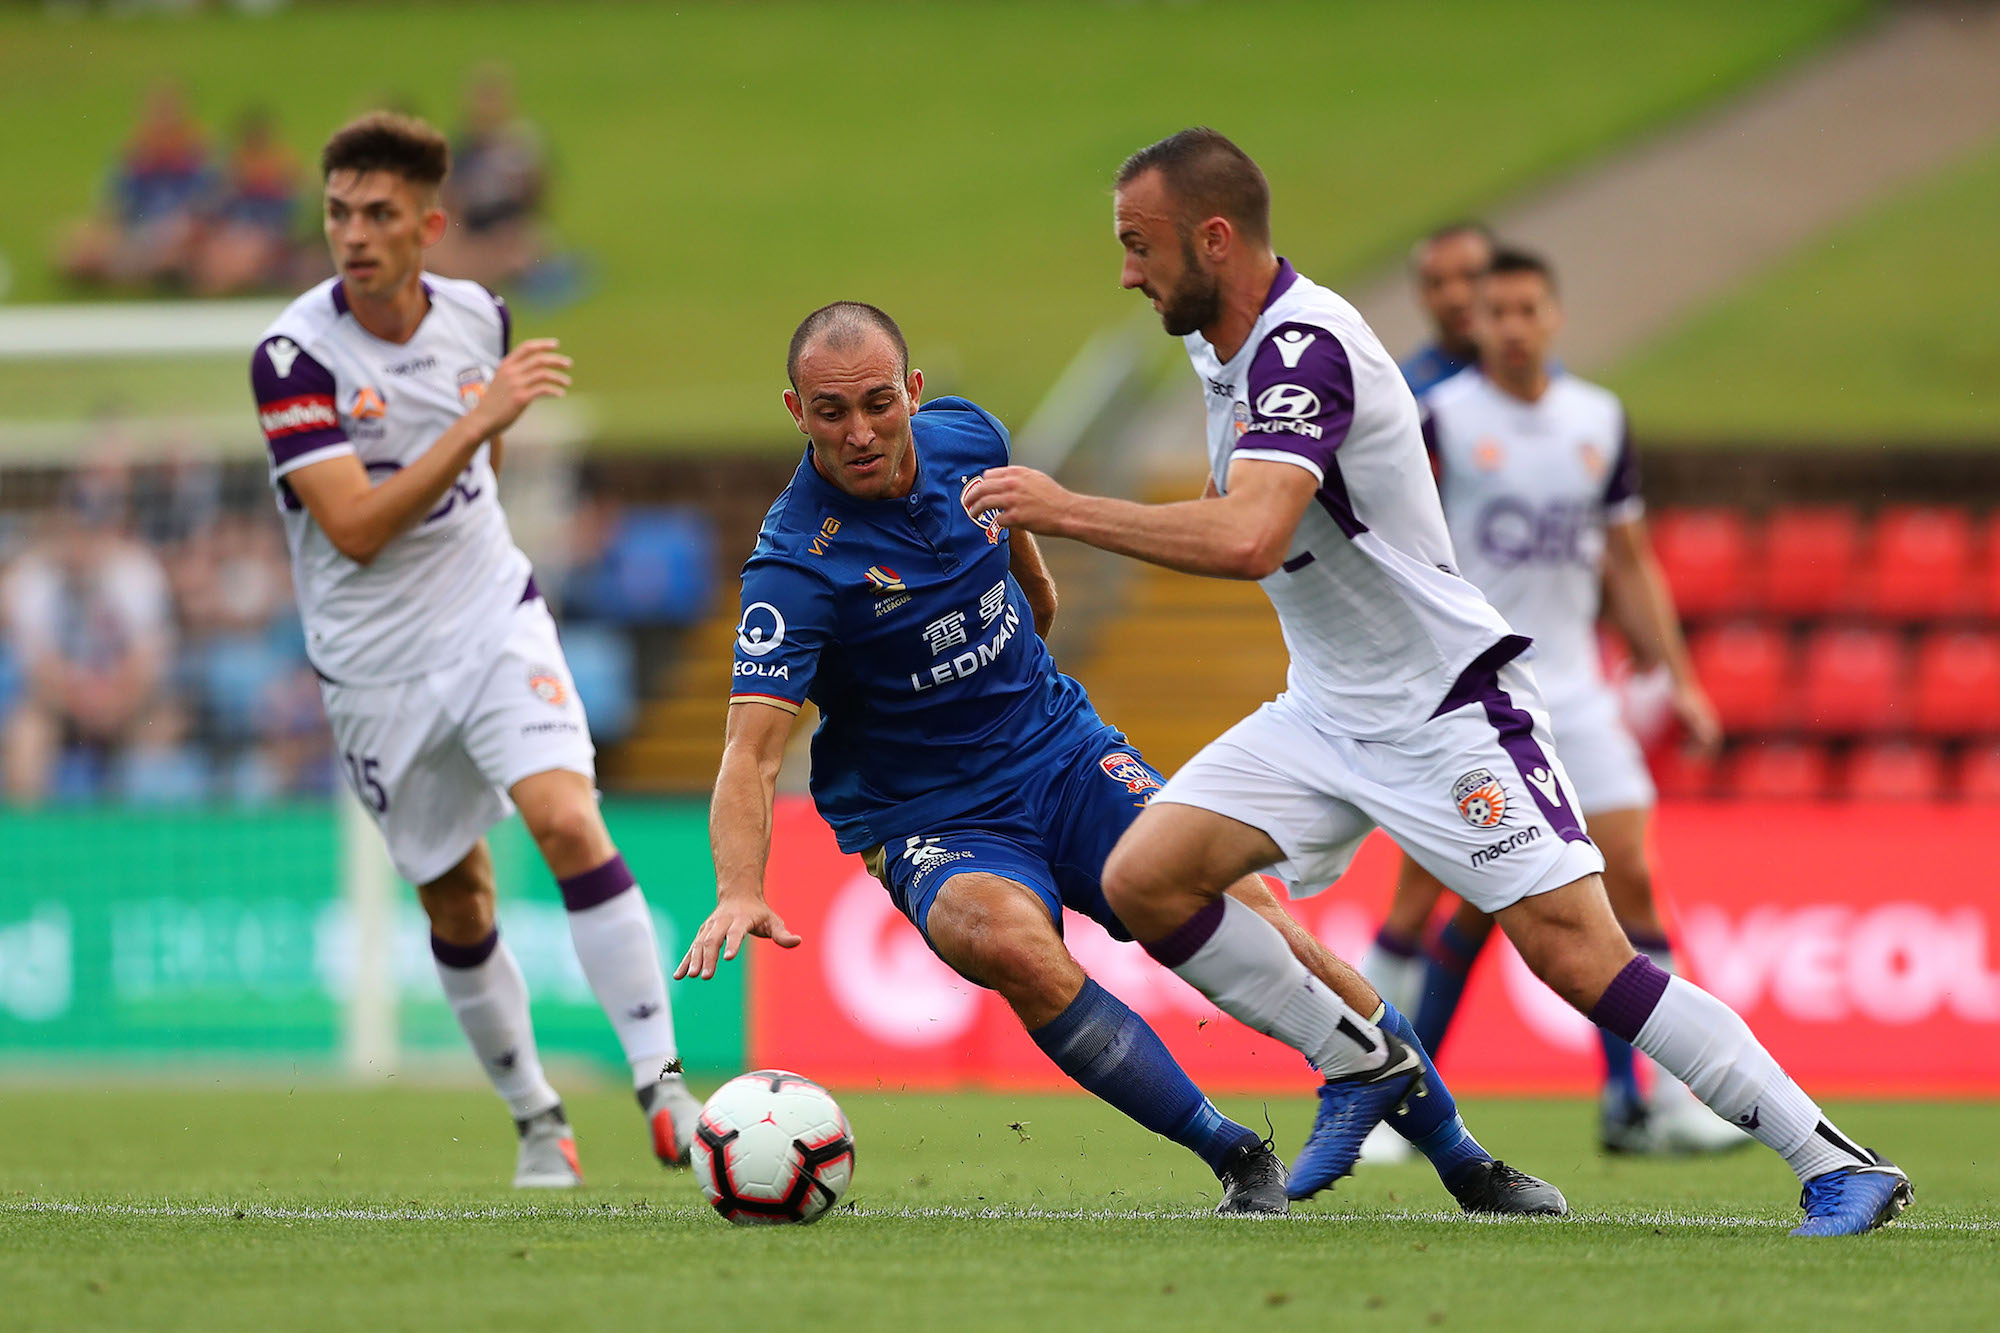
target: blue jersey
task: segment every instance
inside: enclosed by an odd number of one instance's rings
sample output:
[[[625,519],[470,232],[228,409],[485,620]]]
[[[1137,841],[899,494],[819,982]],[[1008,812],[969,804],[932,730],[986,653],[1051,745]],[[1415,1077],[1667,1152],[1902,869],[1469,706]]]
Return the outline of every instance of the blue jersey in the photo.
[[[812,743],[811,793],[844,852],[860,851],[964,815],[1018,789],[1026,778],[1104,729],[1080,684],[1059,672],[1037,632],[1024,593],[1009,572],[1009,533],[993,521],[967,516],[959,500],[966,480],[1009,461],[1007,431],[996,418],[964,399],[946,397],[927,404],[911,419],[919,472],[908,498],[872,501],[854,498],[819,476],[808,455],[766,516],[755,551],[744,568],[731,700],[765,701],[794,711],[809,698],[823,715]]]
[[[1473,362],[1457,360],[1435,343],[1419,348],[1398,365],[1412,394],[1420,399],[1430,390],[1470,366]]]

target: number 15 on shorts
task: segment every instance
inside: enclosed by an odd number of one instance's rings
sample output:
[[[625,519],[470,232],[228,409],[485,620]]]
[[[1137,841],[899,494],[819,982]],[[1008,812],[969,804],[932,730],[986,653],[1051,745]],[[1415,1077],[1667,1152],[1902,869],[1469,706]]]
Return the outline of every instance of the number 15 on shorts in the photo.
[[[361,802],[377,814],[387,813],[389,801],[388,794],[378,779],[379,761],[373,757],[365,757],[348,750],[344,755],[351,785]]]

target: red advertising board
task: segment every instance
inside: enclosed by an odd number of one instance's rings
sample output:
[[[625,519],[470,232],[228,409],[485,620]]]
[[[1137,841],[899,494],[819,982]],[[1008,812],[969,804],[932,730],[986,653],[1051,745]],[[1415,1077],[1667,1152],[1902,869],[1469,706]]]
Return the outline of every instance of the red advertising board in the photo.
[[[1658,812],[1655,871],[1674,916],[1674,932],[1692,976],[1740,1011],[1789,1071],[1816,1094],[2000,1094],[2000,891],[1988,849],[1992,811],[1969,806],[1785,804],[1670,804]],[[855,857],[843,857],[807,800],[781,802],[769,881],[771,902],[806,943],[789,952],[756,941],[751,951],[751,1057],[759,1064],[796,1068],[839,1086],[1065,1085],[1003,1004],[940,964]],[[1576,1093],[1594,1086],[1598,1062],[1595,1031],[1535,979],[1502,941],[1480,963],[1439,1063],[1459,1091]],[[1238,1025],[1133,945],[1115,943],[1090,921],[1068,915],[1065,936],[1087,971],[1147,1018],[1194,1077],[1212,1091],[1276,1091],[1308,1087],[1309,1075],[1297,1054]],[[1396,854],[1378,833],[1338,886],[1292,905],[1296,914],[1345,958],[1360,958],[1388,892]]]

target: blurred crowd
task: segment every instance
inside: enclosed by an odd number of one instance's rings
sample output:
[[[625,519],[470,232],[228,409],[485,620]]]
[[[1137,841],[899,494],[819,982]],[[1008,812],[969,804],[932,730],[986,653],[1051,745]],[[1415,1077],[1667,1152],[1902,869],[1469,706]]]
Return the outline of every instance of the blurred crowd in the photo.
[[[331,274],[317,227],[317,195],[308,166],[284,142],[272,113],[258,106],[241,111],[218,150],[178,86],[165,82],[150,89],[107,183],[103,202],[94,214],[70,226],[55,260],[70,280],[83,287],[214,296],[260,292],[291,292]],[[434,271],[552,301],[565,298],[576,284],[576,262],[551,250],[544,222],[548,164],[540,133],[517,113],[512,78],[502,66],[482,65],[467,80],[444,203],[453,225],[430,258]]]

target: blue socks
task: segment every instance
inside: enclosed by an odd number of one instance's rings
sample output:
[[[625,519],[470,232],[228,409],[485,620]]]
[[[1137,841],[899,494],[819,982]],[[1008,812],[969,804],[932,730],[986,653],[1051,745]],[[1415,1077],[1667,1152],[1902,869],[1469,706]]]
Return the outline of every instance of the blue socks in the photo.
[[[1073,1080],[1144,1127],[1192,1150],[1218,1172],[1226,1155],[1239,1145],[1261,1142],[1257,1134],[1222,1115],[1195,1086],[1146,1021],[1092,979],[1060,1015],[1029,1035],[1049,1058]]]
[[[1462,1170],[1493,1159],[1466,1130],[1453,1097],[1436,1070],[1428,1054],[1408,1019],[1385,1000],[1382,1012],[1373,1019],[1379,1028],[1392,1033],[1417,1050],[1422,1058],[1425,1075],[1425,1094],[1411,1097],[1403,1114],[1390,1116],[1388,1124],[1427,1158],[1449,1189]]]
[[[1425,969],[1423,995],[1416,1012],[1415,1033],[1427,1053],[1440,1049],[1460,1002],[1469,973],[1491,934],[1492,924],[1489,917],[1482,930],[1462,931],[1455,917],[1440,929],[1429,948]]]

